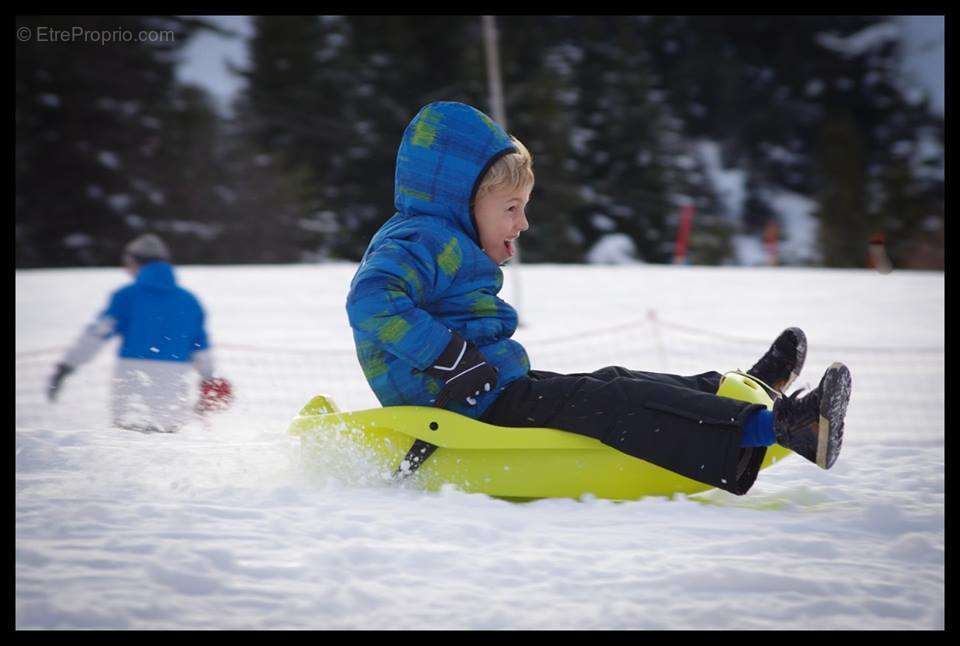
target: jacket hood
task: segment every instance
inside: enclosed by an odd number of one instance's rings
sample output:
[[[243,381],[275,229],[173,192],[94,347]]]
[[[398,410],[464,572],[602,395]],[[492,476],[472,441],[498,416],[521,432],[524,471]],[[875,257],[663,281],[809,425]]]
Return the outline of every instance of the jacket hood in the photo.
[[[424,106],[406,127],[397,157],[395,183],[395,208],[403,214],[441,217],[451,222],[475,241],[479,239],[471,204],[480,180],[492,164],[505,154],[516,151],[507,133],[487,115],[466,104],[454,102],[436,102]]]
[[[136,283],[145,286],[157,289],[173,289],[176,285],[172,264],[161,261],[154,261],[142,266],[136,276]]]

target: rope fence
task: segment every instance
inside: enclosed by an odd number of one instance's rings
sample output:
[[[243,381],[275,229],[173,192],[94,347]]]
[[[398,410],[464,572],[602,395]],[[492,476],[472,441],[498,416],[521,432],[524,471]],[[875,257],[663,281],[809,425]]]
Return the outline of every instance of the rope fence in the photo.
[[[661,319],[652,309],[643,317],[609,326],[542,339],[528,338],[524,327],[515,336],[527,349],[533,368],[558,372],[589,372],[611,364],[638,370],[684,374],[749,368],[768,348],[773,339],[738,337]],[[810,346],[803,374],[794,386],[815,386],[826,367],[836,360],[849,365],[855,382],[847,425],[861,425],[875,440],[902,434],[903,425],[912,425],[917,441],[942,441],[944,430],[944,393],[945,359],[943,347],[876,347],[817,344]],[[353,348],[289,348],[219,343],[213,349],[218,371],[232,381],[237,396],[235,407],[251,417],[287,422],[310,397],[321,393],[331,395],[343,410],[374,407],[379,405],[365,381]],[[105,348],[94,360],[67,379],[57,408],[71,408],[83,417],[107,408],[114,356]],[[22,411],[46,405],[45,388],[56,362],[62,357],[67,347],[53,347],[16,353],[16,404],[18,421]]]

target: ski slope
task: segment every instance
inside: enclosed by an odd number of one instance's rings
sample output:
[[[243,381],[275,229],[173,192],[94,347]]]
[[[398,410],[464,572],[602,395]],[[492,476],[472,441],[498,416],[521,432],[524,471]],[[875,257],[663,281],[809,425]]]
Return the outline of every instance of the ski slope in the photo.
[[[763,473],[743,498],[714,490],[697,496],[618,503],[601,500],[544,500],[520,504],[450,490],[434,494],[389,485],[334,455],[320,464],[301,462],[297,443],[284,434],[289,420],[314,393],[329,393],[344,409],[376,406],[356,362],[344,304],[353,264],[178,268],[179,281],[202,297],[220,371],[233,381],[238,398],[234,409],[174,435],[145,435],[112,429],[106,416],[113,345],[69,378],[56,406],[45,402],[43,387],[61,353],[126,278],[120,268],[16,271],[16,627],[20,629],[661,629],[943,629],[944,623],[944,279],[943,273],[797,269],[634,266],[523,266],[517,283],[508,268],[503,296],[520,307],[522,326],[517,334],[538,369],[586,372],[609,364],[678,373],[748,368],[782,328],[798,324],[811,342],[806,368],[797,385],[816,384],[825,366],[838,359],[852,368],[853,388],[842,455],[829,472],[793,456]]]

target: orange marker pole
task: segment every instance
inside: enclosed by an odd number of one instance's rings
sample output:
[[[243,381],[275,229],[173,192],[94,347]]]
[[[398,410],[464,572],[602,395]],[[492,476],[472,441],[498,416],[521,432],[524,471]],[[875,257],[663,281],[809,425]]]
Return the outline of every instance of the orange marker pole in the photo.
[[[681,211],[681,218],[676,241],[673,264],[686,264],[687,260],[687,253],[690,233],[692,226],[692,222],[694,215],[694,206],[688,204],[683,207]]]

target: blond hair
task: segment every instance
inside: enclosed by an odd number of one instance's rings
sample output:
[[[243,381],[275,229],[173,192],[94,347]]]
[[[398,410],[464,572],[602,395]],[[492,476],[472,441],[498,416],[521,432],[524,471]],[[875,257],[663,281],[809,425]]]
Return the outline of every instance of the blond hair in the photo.
[[[532,156],[526,147],[514,137],[510,136],[511,142],[515,147],[517,151],[506,154],[500,158],[488,169],[476,191],[475,199],[479,199],[488,193],[503,190],[513,191],[527,188],[533,184],[534,178]]]

